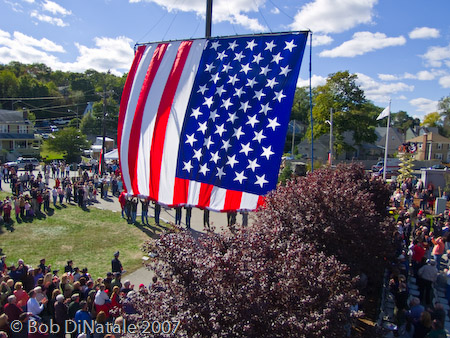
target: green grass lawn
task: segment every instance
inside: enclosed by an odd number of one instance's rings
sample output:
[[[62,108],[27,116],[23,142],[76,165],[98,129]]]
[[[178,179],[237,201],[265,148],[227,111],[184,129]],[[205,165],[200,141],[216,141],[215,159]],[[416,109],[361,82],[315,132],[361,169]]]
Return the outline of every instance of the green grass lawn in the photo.
[[[131,272],[142,266],[142,255],[141,246],[148,239],[155,236],[162,231],[162,228],[154,226],[153,219],[149,218],[152,226],[146,227],[131,225],[121,218],[121,213],[105,210],[101,210],[91,206],[88,210],[84,211],[75,205],[67,205],[59,209],[54,209],[54,213],[40,219],[35,219],[31,222],[24,222],[18,223],[13,215],[14,223],[10,226],[0,225],[0,247],[7,256],[8,265],[16,263],[19,258],[24,259],[25,263],[34,267],[38,266],[40,258],[46,258],[46,264],[51,264],[53,269],[63,270],[67,260],[72,259],[75,266],[82,268],[87,267],[93,278],[104,277],[106,273],[111,270],[111,260],[115,251],[120,250],[120,259],[125,270]],[[0,198],[4,199],[7,194],[0,192]]]

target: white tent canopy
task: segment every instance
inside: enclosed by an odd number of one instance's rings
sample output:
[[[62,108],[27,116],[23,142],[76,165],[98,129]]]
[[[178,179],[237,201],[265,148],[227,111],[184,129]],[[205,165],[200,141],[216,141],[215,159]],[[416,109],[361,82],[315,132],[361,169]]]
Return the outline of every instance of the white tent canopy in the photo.
[[[115,149],[105,154],[105,160],[118,160],[119,156],[118,158],[118,149]]]

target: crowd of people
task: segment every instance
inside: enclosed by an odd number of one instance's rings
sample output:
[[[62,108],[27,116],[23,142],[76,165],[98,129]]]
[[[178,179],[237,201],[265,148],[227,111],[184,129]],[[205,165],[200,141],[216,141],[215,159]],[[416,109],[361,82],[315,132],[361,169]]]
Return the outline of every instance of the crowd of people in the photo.
[[[20,258],[16,264],[6,265],[6,256],[2,256],[0,262],[0,334],[4,333],[8,338],[31,337],[66,337],[66,333],[70,333],[72,338],[82,337],[95,338],[121,337],[120,329],[124,313],[130,314],[134,313],[134,309],[124,301],[127,297],[131,297],[133,292],[157,292],[163,289],[156,276],[148,287],[142,284],[135,290],[135,286],[131,284],[129,280],[122,281],[123,268],[119,258],[120,253],[116,251],[111,262],[111,271],[104,277],[93,278],[86,268],[81,269],[75,266],[72,260],[67,261],[63,274],[46,264],[45,259],[41,259],[38,265],[34,268],[28,265]],[[37,327],[42,323],[51,327],[51,322],[56,324],[51,333],[45,333],[42,329],[29,336],[30,328]],[[21,322],[21,330],[17,330],[17,326],[10,324]]]
[[[33,170],[29,171],[17,172],[14,167],[2,166],[0,174],[0,182],[3,181],[3,184],[9,184],[12,194],[0,202],[0,221],[9,224],[13,222],[13,214],[17,222],[28,221],[40,216],[44,213],[49,214],[51,203],[55,207],[60,206],[64,203],[74,203],[83,208],[97,202],[97,198],[107,198],[109,189],[113,196],[118,196],[122,190],[122,182],[119,169],[117,165],[108,167],[109,173],[101,176],[94,169],[91,173],[86,170],[78,169],[75,175],[70,176],[70,166],[62,162],[58,163],[41,166],[43,171],[39,170],[35,176]],[[52,186],[50,183],[50,176],[52,179]]]
[[[434,298],[434,289],[437,284],[438,278],[446,279],[449,268],[442,260],[443,255],[450,252],[450,218],[448,209],[440,215],[434,215],[433,206],[435,193],[434,186],[430,183],[425,189],[421,180],[415,179],[408,179],[399,186],[393,182],[391,186],[392,195],[391,200],[393,209],[397,216],[396,230],[393,235],[393,243],[397,259],[392,268],[389,283],[389,288],[395,300],[395,318],[398,330],[396,334],[400,337],[423,338],[447,337],[444,327],[447,316],[444,306],[439,300]],[[416,285],[418,290],[417,294],[410,289],[410,285]],[[447,288],[446,297],[450,303],[450,288]]]

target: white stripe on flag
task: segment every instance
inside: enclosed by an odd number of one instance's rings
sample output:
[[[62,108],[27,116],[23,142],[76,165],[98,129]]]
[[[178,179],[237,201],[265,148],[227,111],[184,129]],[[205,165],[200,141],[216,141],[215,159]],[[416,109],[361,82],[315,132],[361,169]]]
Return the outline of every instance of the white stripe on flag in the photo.
[[[128,164],[128,157],[129,145],[131,129],[134,117],[134,113],[139,98],[140,90],[141,89],[146,75],[146,71],[153,55],[155,45],[149,45],[146,49],[137,70],[130,94],[123,126],[121,145],[121,160],[122,176],[128,193],[133,195],[130,174]]]
[[[227,191],[228,190],[214,186],[211,193],[210,202],[209,208],[213,210],[220,211],[224,209],[226,193]]]
[[[256,209],[259,198],[259,195],[252,194],[244,192],[243,192],[241,200],[240,208],[238,209],[247,210],[254,210]]]
[[[189,187],[187,203],[185,204],[192,206],[193,206],[197,205],[199,200],[200,190],[202,183],[194,181],[190,180],[192,181],[189,181]]]
[[[137,177],[138,187],[140,194],[148,196],[149,194],[149,186],[151,178],[150,171],[150,153],[152,145],[152,141],[157,113],[165,87],[162,84],[166,83],[170,73],[181,42],[180,41],[169,44],[158,69],[152,85],[149,91],[144,110],[141,128],[146,126],[146,128],[141,130],[138,154],[137,163]]]
[[[164,204],[169,205],[173,204],[175,179],[180,138],[186,111],[198,67],[206,41],[206,39],[194,41],[192,45],[181,76],[174,99],[168,121],[166,131],[166,135],[161,166],[161,172],[159,190],[159,201]]]

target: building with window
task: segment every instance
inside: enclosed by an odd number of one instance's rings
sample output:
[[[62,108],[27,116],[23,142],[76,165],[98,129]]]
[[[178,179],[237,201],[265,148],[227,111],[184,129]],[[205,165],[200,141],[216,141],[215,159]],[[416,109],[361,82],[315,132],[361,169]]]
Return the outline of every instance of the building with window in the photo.
[[[28,119],[28,112],[5,110],[0,109],[0,160],[3,162],[16,160],[19,156],[36,157],[39,155],[39,140],[35,139],[33,125]]]
[[[450,138],[447,138],[439,134],[434,132],[430,132],[407,140],[407,142],[416,143],[417,145],[417,150],[415,156],[415,160],[438,160],[442,162],[450,163]]]

